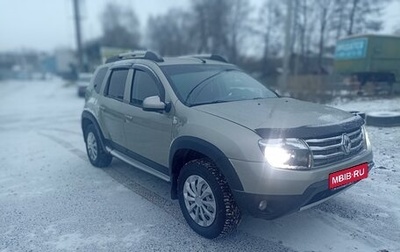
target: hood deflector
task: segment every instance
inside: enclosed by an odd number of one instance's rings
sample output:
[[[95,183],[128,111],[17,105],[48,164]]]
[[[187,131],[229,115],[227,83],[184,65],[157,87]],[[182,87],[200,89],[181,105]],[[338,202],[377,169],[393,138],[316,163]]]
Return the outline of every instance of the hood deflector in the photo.
[[[300,138],[302,139],[328,137],[336,135],[341,132],[347,132],[358,129],[364,124],[364,120],[360,116],[356,115],[338,124],[327,125],[309,126],[305,126],[294,128],[261,128],[255,129],[255,132],[261,137],[266,139],[271,138]]]

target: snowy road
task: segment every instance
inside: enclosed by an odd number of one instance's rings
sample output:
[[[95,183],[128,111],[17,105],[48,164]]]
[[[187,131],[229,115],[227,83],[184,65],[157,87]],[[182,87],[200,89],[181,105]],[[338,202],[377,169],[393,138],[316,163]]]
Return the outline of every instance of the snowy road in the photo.
[[[186,224],[182,216],[177,202],[169,199],[169,184],[115,159],[109,168],[99,169],[92,167],[87,159],[80,129],[80,115],[84,100],[77,97],[75,87],[65,85],[62,81],[54,80],[45,82],[0,82],[0,251],[199,251],[400,251],[400,128],[368,128],[374,146],[376,167],[366,179],[339,196],[317,207],[273,221],[265,221],[245,216],[237,232],[229,236],[210,241],[195,234]],[[347,109],[360,110],[365,106],[379,108],[381,100],[370,102],[337,105]],[[400,107],[400,99],[383,102],[389,107]]]

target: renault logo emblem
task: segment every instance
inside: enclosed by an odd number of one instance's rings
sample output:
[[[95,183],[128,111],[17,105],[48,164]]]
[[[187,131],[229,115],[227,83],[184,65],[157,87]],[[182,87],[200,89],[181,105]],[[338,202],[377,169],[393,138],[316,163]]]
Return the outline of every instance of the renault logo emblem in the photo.
[[[348,155],[350,153],[351,149],[351,140],[347,134],[343,134],[342,136],[342,140],[341,143],[342,147],[341,147],[345,155]]]

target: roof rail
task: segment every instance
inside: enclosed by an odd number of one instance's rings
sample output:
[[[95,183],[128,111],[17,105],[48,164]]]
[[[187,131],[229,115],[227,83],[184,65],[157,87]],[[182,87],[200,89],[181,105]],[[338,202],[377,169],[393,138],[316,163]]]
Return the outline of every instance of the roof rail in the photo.
[[[130,59],[146,59],[151,60],[157,62],[163,62],[164,60],[163,58],[156,53],[151,51],[134,51],[130,52],[124,53],[114,56],[113,56],[107,59],[105,63],[109,63],[114,62],[121,60]]]
[[[222,56],[215,54],[200,54],[196,55],[188,55],[183,57],[187,57],[196,58],[202,60],[211,60],[218,61],[226,63],[228,63],[227,59],[226,59]]]

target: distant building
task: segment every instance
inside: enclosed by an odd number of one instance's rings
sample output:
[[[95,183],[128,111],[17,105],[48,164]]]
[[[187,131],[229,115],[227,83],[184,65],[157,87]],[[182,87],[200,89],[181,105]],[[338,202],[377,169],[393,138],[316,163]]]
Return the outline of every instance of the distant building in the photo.
[[[74,51],[71,49],[59,48],[61,49],[56,49],[54,53],[56,74],[66,79],[75,79],[77,78],[78,70],[77,68],[78,64]]]
[[[34,73],[41,72],[40,61],[40,54],[34,51],[24,51],[20,52],[8,52],[0,54],[0,79],[31,79]]]

